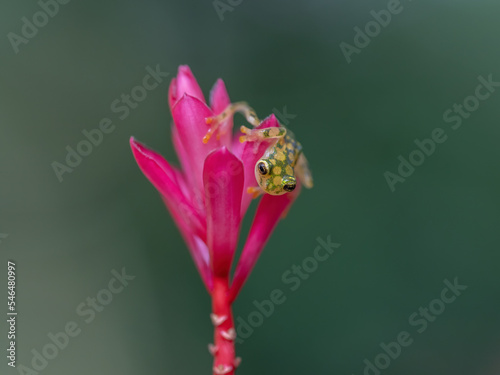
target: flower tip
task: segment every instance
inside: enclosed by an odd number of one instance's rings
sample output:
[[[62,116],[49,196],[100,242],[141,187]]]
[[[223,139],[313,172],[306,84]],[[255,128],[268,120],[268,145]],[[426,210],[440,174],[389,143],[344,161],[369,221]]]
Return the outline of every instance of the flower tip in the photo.
[[[187,79],[189,82],[196,81],[196,80],[189,66],[187,65],[179,65],[178,67],[176,79],[179,80]]]
[[[216,154],[225,157],[229,155],[233,155],[228,149],[226,146],[222,146],[220,147],[214,151],[213,152],[214,156]]]
[[[133,154],[137,162],[139,163],[140,158],[144,156],[145,154],[145,149],[144,145],[139,142],[133,137],[131,137],[130,140],[130,144],[132,151]]]
[[[210,92],[209,101],[210,101],[210,105],[215,114],[219,114],[226,109],[230,102],[229,96],[224,82],[221,78],[217,79]]]
[[[208,154],[205,160],[206,165],[208,161],[208,164],[214,166],[212,167],[223,165],[228,159],[229,158],[231,159],[236,158],[225,146],[221,146]]]
[[[265,118],[261,123],[258,128],[277,127],[278,127],[280,126],[279,122],[276,117],[274,113],[272,113],[272,114]]]
[[[178,72],[176,77],[172,79],[169,89],[169,104],[171,109],[183,98],[186,93],[200,100],[205,103],[204,96],[191,70],[188,65],[180,65],[178,68]]]
[[[142,152],[145,148],[145,146],[135,138],[136,137],[131,136],[129,141],[132,149],[133,151],[138,150],[136,151]]]
[[[136,137],[131,136],[129,140],[130,145],[132,149],[138,148],[137,147],[139,143],[135,138]]]
[[[226,86],[225,85],[224,81],[220,78],[218,78],[215,82],[210,92],[210,100],[213,105],[214,103],[214,99],[217,99],[217,96],[223,96],[221,95],[227,96]]]
[[[184,74],[189,75],[193,75],[191,70],[189,66],[190,65],[184,64],[186,65],[179,65],[178,70],[178,75]]]
[[[138,141],[133,137],[131,137],[130,140],[130,144],[132,151],[133,154],[136,159],[136,160],[140,165],[140,159],[144,157],[150,159],[154,153],[154,152],[142,143]]]
[[[276,117],[274,113],[270,113],[272,114],[267,117],[272,121],[277,121]]]

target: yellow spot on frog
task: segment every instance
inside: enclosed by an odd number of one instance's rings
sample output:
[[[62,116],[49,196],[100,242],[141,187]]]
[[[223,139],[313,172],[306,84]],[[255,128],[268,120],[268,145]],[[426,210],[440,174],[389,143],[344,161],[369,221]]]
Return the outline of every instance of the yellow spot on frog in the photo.
[[[281,160],[279,161],[284,161],[286,158],[283,152],[279,151],[276,154],[276,159]]]
[[[276,160],[274,159],[273,159],[268,160],[272,163],[271,164],[275,165],[276,164]]]
[[[282,177],[280,176],[276,176],[275,178],[274,176],[273,183],[274,185],[279,186],[280,186],[282,181]]]
[[[272,173],[275,175],[281,175],[281,167],[277,166],[273,168]]]
[[[287,165],[285,169],[287,175],[293,175],[294,173],[293,168],[289,165]]]

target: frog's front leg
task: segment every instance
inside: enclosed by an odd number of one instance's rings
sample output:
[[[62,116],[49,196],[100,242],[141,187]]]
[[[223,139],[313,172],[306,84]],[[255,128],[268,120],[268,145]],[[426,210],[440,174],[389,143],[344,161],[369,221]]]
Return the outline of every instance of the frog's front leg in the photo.
[[[264,190],[258,186],[254,187],[248,187],[247,189],[247,193],[252,195],[253,200],[254,199],[258,198],[261,194],[264,194]]]
[[[240,142],[253,141],[261,141],[267,139],[276,139],[283,138],[286,134],[286,127],[274,127],[259,129],[250,129],[244,126],[240,126],[240,131],[246,135],[240,136]]]
[[[286,135],[286,128],[282,127],[274,127],[259,129],[250,129],[244,126],[240,126],[240,130],[244,135],[240,136],[239,140],[241,143],[246,142],[254,142],[253,147],[253,152],[257,153],[260,145],[260,141],[276,139],[274,145],[281,139]]]
[[[297,160],[297,162],[294,169],[297,176],[302,183],[306,188],[312,188],[313,186],[313,181],[311,172],[306,158],[302,152],[301,152]]]
[[[229,118],[233,116],[237,112],[242,113],[246,119],[252,126],[256,127],[261,123],[257,116],[254,110],[245,102],[237,102],[231,104],[222,112],[218,116],[208,117],[205,120],[206,124],[210,126],[210,127],[203,139],[203,143],[207,143],[211,137],[217,130],[222,123]]]

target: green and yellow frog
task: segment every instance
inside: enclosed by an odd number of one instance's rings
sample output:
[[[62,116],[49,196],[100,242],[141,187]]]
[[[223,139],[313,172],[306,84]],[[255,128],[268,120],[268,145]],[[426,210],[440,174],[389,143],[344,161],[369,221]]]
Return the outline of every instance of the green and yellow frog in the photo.
[[[240,142],[268,140],[273,140],[255,166],[255,175],[258,186],[248,188],[248,192],[256,197],[261,194],[280,195],[291,192],[296,188],[297,183],[296,176],[306,188],[313,188],[313,182],[311,173],[301,145],[286,127],[280,124],[281,126],[258,129],[253,129],[243,126],[239,129],[244,135],[240,137]],[[261,123],[253,109],[244,102],[237,102],[229,105],[223,112],[216,116],[207,118],[206,122],[210,127],[203,140],[205,144],[215,132],[223,121],[237,112],[242,113],[252,126],[258,127]]]

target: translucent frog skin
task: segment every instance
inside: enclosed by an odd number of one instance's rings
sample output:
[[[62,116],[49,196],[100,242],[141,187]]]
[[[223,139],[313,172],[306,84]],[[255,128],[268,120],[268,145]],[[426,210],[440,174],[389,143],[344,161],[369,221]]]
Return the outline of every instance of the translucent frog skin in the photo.
[[[239,138],[241,142],[251,141],[272,140],[270,145],[255,165],[255,175],[258,186],[248,188],[248,192],[256,197],[261,194],[280,195],[291,192],[297,187],[297,177],[305,187],[310,188],[314,185],[306,158],[303,153],[301,144],[295,138],[293,134],[280,124],[280,126],[260,129],[251,129],[243,126],[239,129],[244,135]],[[260,121],[253,110],[244,102],[232,103],[218,116],[207,118],[206,122],[211,126],[203,140],[206,143],[224,120],[236,112],[242,112],[250,124],[255,127],[260,126]]]

